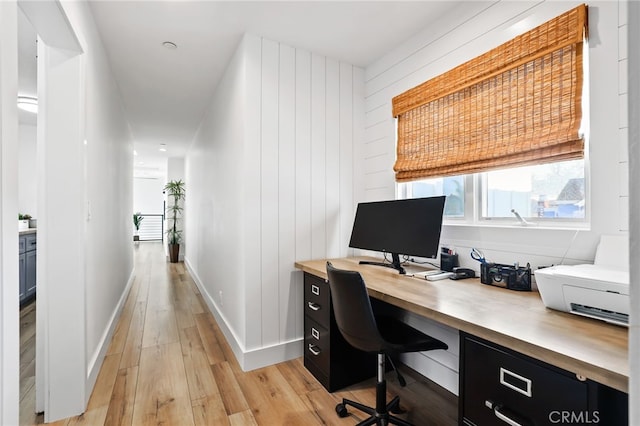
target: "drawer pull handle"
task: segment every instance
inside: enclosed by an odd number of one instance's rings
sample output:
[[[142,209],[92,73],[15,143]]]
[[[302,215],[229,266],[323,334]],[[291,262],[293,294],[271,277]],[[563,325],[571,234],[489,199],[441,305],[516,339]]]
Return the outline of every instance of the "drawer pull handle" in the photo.
[[[500,406],[495,405],[494,410],[493,410],[496,417],[511,426],[523,426],[522,424],[512,419],[501,412],[499,410]]]
[[[315,311],[319,311],[321,308],[322,307],[318,304],[313,302],[308,302],[308,306],[311,310]]]
[[[319,334],[318,330],[312,327],[311,331],[312,337],[313,337],[317,340],[319,340]]]
[[[500,383],[505,386],[511,389],[528,397],[532,398],[532,381],[527,378],[515,373],[501,367],[500,370]]]
[[[318,286],[314,285],[311,285],[311,292],[315,295],[319,296],[320,295],[320,291]]]
[[[318,347],[312,344],[309,344],[308,347],[309,351],[315,356],[316,356],[320,355],[321,351]]]

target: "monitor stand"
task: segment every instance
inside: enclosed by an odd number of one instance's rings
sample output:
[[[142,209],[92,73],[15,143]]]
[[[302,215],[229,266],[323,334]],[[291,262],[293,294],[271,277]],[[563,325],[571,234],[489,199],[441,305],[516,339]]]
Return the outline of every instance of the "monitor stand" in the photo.
[[[406,272],[404,268],[400,263],[399,254],[395,253],[392,253],[392,263],[383,262],[367,261],[360,261],[359,264],[371,265],[380,266],[386,267],[398,270],[400,274],[404,275]]]

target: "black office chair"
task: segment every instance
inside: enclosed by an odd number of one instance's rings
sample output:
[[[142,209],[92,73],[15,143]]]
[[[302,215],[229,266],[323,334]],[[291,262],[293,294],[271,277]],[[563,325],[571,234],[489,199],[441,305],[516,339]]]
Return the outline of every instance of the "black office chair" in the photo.
[[[448,349],[447,344],[423,333],[394,318],[379,316],[374,316],[366,286],[359,272],[336,269],[327,261],[327,270],[334,313],[338,328],[347,342],[356,348],[366,352],[374,352],[378,354],[378,361],[376,391],[376,407],[372,408],[346,398],[336,406],[336,411],[341,418],[348,415],[347,406],[352,406],[370,415],[367,419],[359,423],[358,426],[395,424],[397,425],[412,426],[411,424],[389,413],[400,413],[399,396],[394,397],[387,405],[386,401],[385,358],[408,352],[419,352],[440,349]],[[398,372],[401,385],[404,385],[404,380]]]

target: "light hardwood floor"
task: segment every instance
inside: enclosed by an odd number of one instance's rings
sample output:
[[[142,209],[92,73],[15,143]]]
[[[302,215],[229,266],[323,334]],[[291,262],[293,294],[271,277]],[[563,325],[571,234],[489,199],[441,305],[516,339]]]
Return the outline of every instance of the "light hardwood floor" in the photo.
[[[32,302],[22,307],[20,311],[20,373],[19,377],[20,383],[20,424],[25,425],[43,422],[43,416],[36,416],[35,411],[35,341],[36,301]]]
[[[161,243],[141,243],[135,247],[136,277],[117,326],[86,411],[83,415],[59,421],[55,425],[269,425],[353,425],[364,417],[353,409],[351,417],[339,419],[333,408],[343,396],[370,405],[375,405],[375,387],[372,379],[331,394],[326,391],[304,367],[301,358],[248,372],[242,371],[214,318],[208,310],[196,286],[182,263],[174,264],[166,263]],[[403,368],[408,385],[400,389],[393,374],[389,372],[389,395],[401,395],[401,406],[409,411],[401,416],[418,425],[455,425],[457,421],[457,397],[409,369]],[[21,350],[21,380],[21,391],[28,391],[21,395],[21,424],[40,424],[44,418],[33,414],[33,351],[28,342],[35,341],[35,332],[26,327],[20,341],[27,343]],[[27,310],[23,308],[21,322],[36,323]]]

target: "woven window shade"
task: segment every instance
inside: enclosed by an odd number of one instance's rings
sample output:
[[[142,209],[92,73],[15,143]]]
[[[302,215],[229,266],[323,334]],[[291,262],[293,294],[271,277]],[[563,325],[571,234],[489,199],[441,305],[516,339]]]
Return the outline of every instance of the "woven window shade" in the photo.
[[[579,133],[581,121],[583,41],[587,33],[587,7],[582,5],[502,45],[406,92],[393,99],[393,114],[398,120],[397,160],[394,167],[397,181],[406,181],[429,177],[455,175],[485,171],[492,169],[583,158],[584,141]]]

